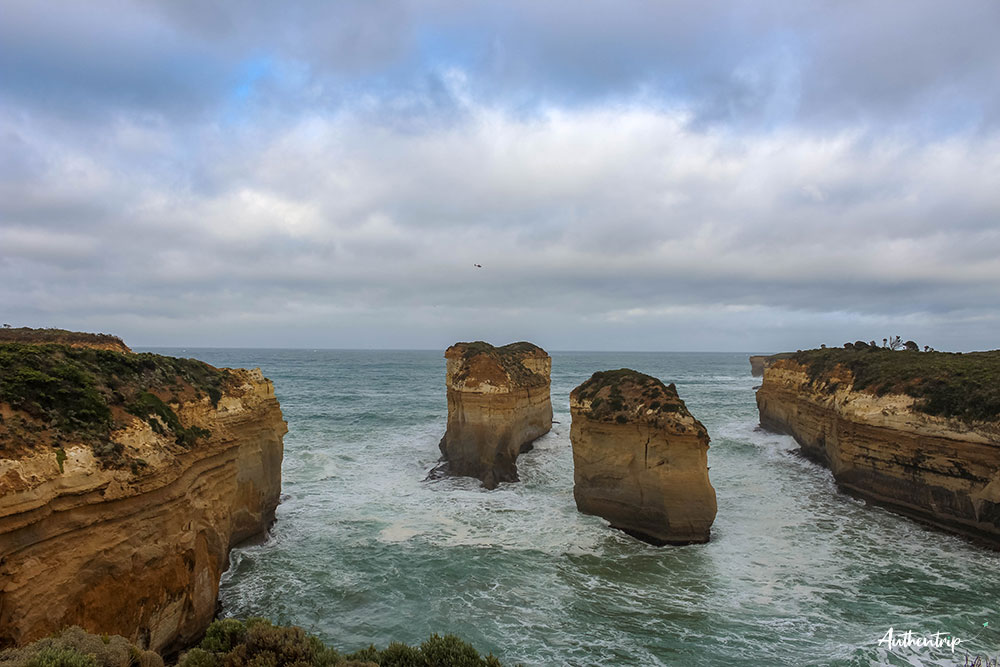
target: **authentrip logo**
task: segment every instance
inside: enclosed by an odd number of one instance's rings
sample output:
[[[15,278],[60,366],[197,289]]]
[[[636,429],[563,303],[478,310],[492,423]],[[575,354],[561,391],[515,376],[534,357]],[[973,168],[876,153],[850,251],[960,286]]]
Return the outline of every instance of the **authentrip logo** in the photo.
[[[897,633],[891,626],[878,642],[879,647],[884,645],[890,651],[897,649],[930,648],[947,648],[954,654],[955,648],[964,640],[945,632],[938,632],[930,634],[921,634],[908,630]]]

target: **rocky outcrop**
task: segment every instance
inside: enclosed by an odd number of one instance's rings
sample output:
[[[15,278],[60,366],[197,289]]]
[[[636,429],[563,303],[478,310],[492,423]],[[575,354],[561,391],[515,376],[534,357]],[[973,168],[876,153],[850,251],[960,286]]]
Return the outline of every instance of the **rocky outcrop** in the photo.
[[[702,543],[708,541],[717,510],[716,493],[709,480],[707,458],[710,439],[704,426],[690,414],[673,385],[664,386],[660,380],[629,369],[597,373],[571,392],[570,401],[572,418],[571,435],[574,464],[574,496],[579,511],[606,518],[613,527],[656,545]]]
[[[53,445],[22,447],[7,440],[0,449],[0,647],[29,642],[73,624],[92,632],[122,635],[150,650],[170,652],[195,642],[215,615],[220,576],[227,567],[230,547],[265,531],[272,524],[279,497],[285,423],[271,383],[257,370],[220,371],[203,364],[147,355],[115,355],[95,358],[119,364],[111,378],[117,382],[132,368],[139,377],[151,377],[159,365],[169,373],[205,373],[204,377],[221,378],[209,396],[197,391],[178,374],[169,386],[176,395],[142,393],[127,412],[112,402],[110,441],[96,444],[65,434]],[[25,434],[39,433],[38,420],[59,417],[51,412],[30,413],[32,403],[25,406]],[[52,348],[44,358],[58,356],[67,364],[80,357],[74,350]],[[8,426],[18,411],[4,403]],[[99,383],[92,398],[109,389]],[[49,424],[42,435],[57,428]]]
[[[749,360],[751,367],[751,372],[753,377],[762,377],[765,370],[779,360],[792,356],[792,353],[780,353],[773,355],[750,355]]]
[[[499,347],[479,341],[452,345],[445,352],[448,413],[447,430],[439,445],[444,463],[442,471],[454,475],[477,477],[487,489],[493,489],[501,482],[518,482],[516,459],[519,454],[530,449],[534,440],[548,432],[552,424],[550,393],[551,358],[543,349],[530,343],[522,342]]]
[[[840,363],[812,370],[793,358],[778,362],[766,370],[757,398],[761,425],[769,430],[792,435],[800,445],[803,454],[829,467],[840,489],[931,525],[1000,546],[1000,422],[969,420],[926,413],[931,406],[923,399],[889,389],[858,388],[855,373]],[[899,376],[924,379],[935,373],[928,365],[934,358],[919,352],[868,352],[871,364],[857,368],[877,384],[871,373],[886,372],[891,362],[901,366],[909,354],[915,367]],[[832,358],[833,353],[850,360],[849,352],[823,353]],[[907,386],[893,379],[889,386]]]

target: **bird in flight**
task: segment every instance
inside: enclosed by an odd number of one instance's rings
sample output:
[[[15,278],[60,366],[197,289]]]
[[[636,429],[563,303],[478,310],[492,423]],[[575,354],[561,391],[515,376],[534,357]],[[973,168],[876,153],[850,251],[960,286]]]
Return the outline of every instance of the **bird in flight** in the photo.
[[[476,263],[473,265],[477,268],[482,268],[482,265],[477,263]]]

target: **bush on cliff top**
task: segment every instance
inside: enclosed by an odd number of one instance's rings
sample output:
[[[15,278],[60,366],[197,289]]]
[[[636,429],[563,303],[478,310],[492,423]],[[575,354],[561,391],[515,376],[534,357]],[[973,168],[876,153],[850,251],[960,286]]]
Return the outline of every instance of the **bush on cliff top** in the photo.
[[[110,440],[111,430],[117,426],[115,415],[128,411],[172,432],[178,443],[189,446],[198,438],[207,435],[202,429],[185,429],[175,414],[158,396],[195,398],[206,395],[217,405],[228,376],[226,372],[194,359],[179,359],[146,353],[136,354],[89,348],[73,348],[65,345],[7,343],[0,345],[0,403],[7,403],[16,415],[0,422],[0,451],[11,454],[17,449],[30,449],[41,446],[60,446],[69,437],[92,445],[95,455],[108,465],[121,466],[128,463]]]
[[[661,423],[660,418],[665,413],[687,413],[687,408],[677,393],[675,384],[666,385],[659,379],[631,369],[621,369],[596,372],[586,381],[574,389],[571,395],[577,401],[590,401],[587,415],[590,419],[623,424],[637,418],[655,425]],[[652,410],[652,414],[647,414],[647,410]]]
[[[853,373],[855,390],[867,392],[880,396],[891,393],[904,394],[917,399],[913,407],[927,414],[970,421],[979,420],[1000,420],[1000,351],[962,353],[899,351],[870,347],[863,349],[848,349],[832,348],[804,351],[792,355],[792,360],[806,367],[811,380],[815,383],[826,380],[838,365]]]
[[[342,655],[300,628],[275,626],[265,619],[249,619],[245,622],[234,619],[225,619],[212,623],[199,647],[188,652],[182,658],[178,667],[348,667],[354,665],[375,665],[379,667],[500,667],[500,662],[493,656],[481,657],[476,649],[452,635],[440,636],[434,635],[416,648],[395,641],[382,651],[372,646],[348,655]]]

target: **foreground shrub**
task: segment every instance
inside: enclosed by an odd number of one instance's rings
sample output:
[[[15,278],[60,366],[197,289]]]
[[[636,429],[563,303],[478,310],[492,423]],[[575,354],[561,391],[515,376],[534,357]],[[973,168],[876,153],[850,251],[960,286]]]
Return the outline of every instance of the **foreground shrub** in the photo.
[[[0,652],[0,667],[163,667],[163,660],[158,654],[140,649],[121,636],[93,635],[74,625],[49,638],[42,639],[24,647]]]
[[[264,619],[249,619],[245,623],[235,619],[225,619],[212,623],[199,647],[185,654],[178,667],[332,667],[343,663],[341,656],[334,650],[327,647],[317,638],[306,633],[302,628],[276,626]]]
[[[453,635],[433,635],[417,648],[396,641],[381,651],[373,645],[343,657],[335,650],[326,646],[317,638],[305,632],[302,628],[277,626],[264,619],[250,619],[245,622],[234,619],[225,619],[212,623],[198,648],[187,651],[177,667],[481,667],[500,667],[501,663],[494,656],[481,657],[476,649]]]

